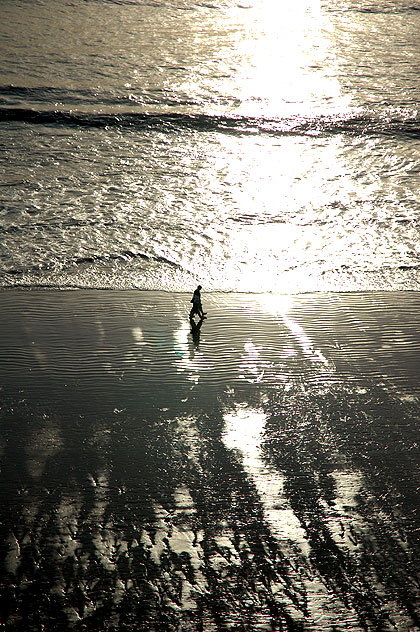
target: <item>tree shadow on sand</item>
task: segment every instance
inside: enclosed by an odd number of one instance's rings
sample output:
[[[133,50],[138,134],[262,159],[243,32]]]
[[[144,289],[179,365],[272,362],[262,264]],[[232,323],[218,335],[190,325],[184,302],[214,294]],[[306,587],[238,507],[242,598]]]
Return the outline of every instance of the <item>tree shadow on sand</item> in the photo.
[[[324,392],[322,388],[302,388],[298,385],[288,393],[287,400],[275,399],[265,430],[264,452],[267,460],[285,474],[284,493],[305,532],[310,548],[310,565],[331,592],[356,613],[359,625],[366,630],[401,629],[392,614],[402,612],[414,626],[420,627],[418,603],[420,594],[419,556],[420,508],[417,482],[419,478],[418,426],[419,410],[391,397],[378,387],[367,388],[364,392],[341,385]],[[352,488],[343,505],[339,490],[341,473],[360,476],[359,483]]]
[[[243,465],[241,455],[223,443],[225,403],[216,402],[204,415],[198,404],[180,404],[169,412],[150,406],[146,415],[133,408],[100,416],[48,411],[17,401],[2,404],[0,437],[3,448],[0,517],[1,557],[2,561],[1,618],[11,632],[76,630],[93,632],[173,630],[192,631],[276,629],[286,631],[305,630],[313,615],[308,586],[315,581],[353,617],[354,629],[383,631],[399,628],[392,615],[399,610],[419,628],[417,602],[419,594],[418,557],[419,510],[415,478],[418,465],[416,450],[418,412],[372,388],[363,395],[340,384],[326,392],[296,384],[285,395],[277,392],[270,397],[255,390],[254,403],[267,411],[264,439],[264,459],[284,477],[283,495],[304,531],[308,553],[272,534],[255,481]],[[340,475],[358,473],[360,480],[344,503],[340,489]],[[344,621],[328,629],[351,630]]]
[[[120,414],[108,421],[80,418],[68,426],[68,420],[17,402],[2,406],[2,501],[0,511],[3,573],[1,603],[2,620],[10,631],[53,630],[182,630],[233,629],[253,630],[261,621],[281,630],[300,630],[305,610],[304,588],[298,575],[292,570],[264,522],[260,501],[236,457],[214,436],[215,418],[211,419],[212,431],[206,434],[208,419],[192,417],[168,417],[150,412],[146,419]],[[31,451],[31,441],[45,433],[45,426],[58,437],[54,446]],[[224,420],[221,416],[215,425],[221,428]]]

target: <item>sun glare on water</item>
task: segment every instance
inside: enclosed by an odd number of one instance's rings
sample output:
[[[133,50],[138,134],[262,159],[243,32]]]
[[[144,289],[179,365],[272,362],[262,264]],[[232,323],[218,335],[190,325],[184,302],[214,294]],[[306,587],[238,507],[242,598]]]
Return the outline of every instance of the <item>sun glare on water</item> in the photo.
[[[318,0],[297,0],[293,2],[287,2],[283,0],[257,0],[245,10],[235,10],[235,16],[238,21],[238,37],[235,48],[240,62],[235,78],[237,86],[235,91],[241,102],[240,111],[247,115],[270,117],[299,116],[307,116],[319,112],[320,106],[325,111],[326,104],[336,110],[347,106],[342,95],[339,82],[332,71],[334,64],[325,64],[327,59],[333,61],[333,57],[329,35],[329,24]],[[326,75],[325,67],[329,69]]]
[[[333,257],[342,250],[339,241],[333,242],[332,235],[321,229],[319,210],[330,209],[332,197],[336,206],[344,206],[349,191],[354,186],[345,175],[340,158],[341,144],[339,137],[318,139],[316,135],[260,134],[244,134],[239,141],[237,136],[218,137],[217,144],[207,144],[205,163],[213,178],[203,193],[209,207],[216,207],[223,231],[214,248],[214,277],[218,277],[219,259],[226,279],[224,286],[240,288],[245,291],[305,291],[312,286],[310,278],[312,262],[323,261],[326,244]],[[262,126],[298,126],[302,121],[348,113],[348,105],[335,72],[335,56],[331,25],[318,0],[298,0],[292,3],[276,0],[256,0],[248,5],[237,5],[226,12],[223,19],[228,20],[227,36],[231,41],[225,52],[233,71],[225,78],[224,93],[236,96],[236,105],[231,114],[260,120]]]

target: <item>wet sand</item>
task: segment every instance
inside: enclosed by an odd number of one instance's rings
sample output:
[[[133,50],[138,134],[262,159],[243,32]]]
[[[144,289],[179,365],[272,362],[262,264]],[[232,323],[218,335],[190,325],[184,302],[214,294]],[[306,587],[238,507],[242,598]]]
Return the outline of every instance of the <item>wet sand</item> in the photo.
[[[420,630],[420,457],[420,361],[420,294],[412,292],[308,295],[295,296],[202,294],[209,318],[193,333],[187,319],[190,295],[149,292],[39,290],[2,290],[0,314],[0,524],[1,560],[0,631],[164,631],[201,632],[274,630],[412,632]]]

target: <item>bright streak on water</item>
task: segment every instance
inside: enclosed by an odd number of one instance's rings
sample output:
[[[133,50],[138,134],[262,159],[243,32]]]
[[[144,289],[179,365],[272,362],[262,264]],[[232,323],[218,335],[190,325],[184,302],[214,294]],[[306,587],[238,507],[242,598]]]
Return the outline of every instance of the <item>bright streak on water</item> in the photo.
[[[261,410],[256,410],[245,407],[238,407],[235,412],[228,413],[224,416],[225,428],[223,435],[223,441],[228,448],[239,452],[245,470],[250,476],[257,489],[264,507],[266,519],[274,535],[281,540],[291,539],[300,546],[303,551],[309,551],[305,537],[305,533],[296,517],[287,505],[282,493],[284,479],[280,473],[269,467],[263,460],[261,451],[266,419],[266,414]]]

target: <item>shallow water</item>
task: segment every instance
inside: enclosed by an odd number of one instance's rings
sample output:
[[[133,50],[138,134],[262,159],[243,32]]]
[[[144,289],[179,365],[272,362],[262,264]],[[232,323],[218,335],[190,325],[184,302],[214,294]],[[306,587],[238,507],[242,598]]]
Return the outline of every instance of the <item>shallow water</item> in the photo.
[[[326,631],[391,630],[402,632],[418,629],[419,477],[418,297],[417,293],[283,296],[212,295],[205,298],[209,317],[192,336],[186,317],[189,296],[130,292],[32,292],[3,292],[1,324],[5,342],[0,354],[2,475],[0,487],[4,574],[2,610],[11,630],[67,629],[84,630],[295,630]]]
[[[418,75],[420,5],[416,2],[277,2],[262,0],[241,4],[228,0],[218,3],[89,1],[77,6],[72,2],[19,2],[3,1],[0,46],[0,120],[2,185],[0,189],[0,284],[5,285],[160,289],[184,292],[201,280],[207,290],[289,292],[418,289],[419,94]]]

